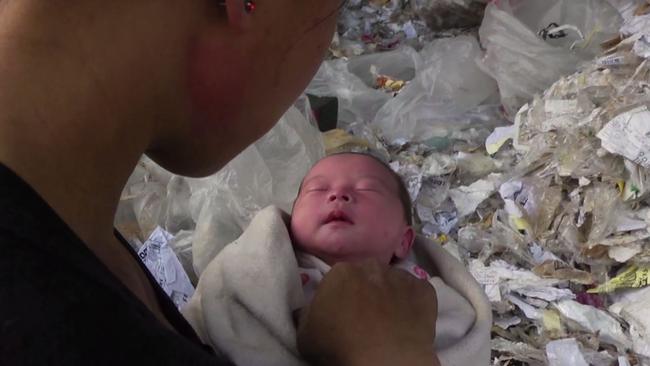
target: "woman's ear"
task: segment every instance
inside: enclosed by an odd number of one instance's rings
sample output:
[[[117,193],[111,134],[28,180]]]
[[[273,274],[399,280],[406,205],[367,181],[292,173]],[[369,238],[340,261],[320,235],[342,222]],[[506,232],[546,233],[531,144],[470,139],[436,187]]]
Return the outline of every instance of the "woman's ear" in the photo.
[[[408,226],[405,230],[402,236],[402,239],[399,245],[394,252],[394,256],[400,259],[405,258],[410,250],[414,242],[415,238],[415,233],[412,227]]]
[[[224,0],[227,15],[228,23],[233,29],[242,31],[247,30],[250,26],[252,22],[253,13],[248,11],[247,12],[247,8],[248,0]]]

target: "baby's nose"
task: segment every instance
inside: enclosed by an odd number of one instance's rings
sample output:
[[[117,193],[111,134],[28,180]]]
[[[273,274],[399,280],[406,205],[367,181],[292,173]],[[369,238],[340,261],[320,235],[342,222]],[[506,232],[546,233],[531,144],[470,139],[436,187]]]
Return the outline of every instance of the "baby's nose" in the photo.
[[[351,199],[350,195],[344,192],[332,192],[328,197],[328,201],[330,202],[339,201],[349,202],[352,200]]]

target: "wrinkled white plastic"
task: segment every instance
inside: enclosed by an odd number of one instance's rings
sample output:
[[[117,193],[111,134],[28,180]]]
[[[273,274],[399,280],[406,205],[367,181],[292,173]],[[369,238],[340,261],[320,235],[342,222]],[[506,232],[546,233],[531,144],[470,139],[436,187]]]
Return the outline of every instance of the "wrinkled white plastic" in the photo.
[[[650,358],[650,318],[648,311],[650,304],[650,287],[646,287],[642,289],[632,289],[620,294],[617,302],[611,305],[608,310],[622,317],[630,325],[630,332],[633,344],[633,348],[635,352]]]
[[[396,80],[410,81],[416,76],[416,70],[420,69],[422,61],[419,54],[411,47],[405,46],[393,51],[370,54],[354,58],[350,60],[347,66],[348,71],[360,78],[367,86],[373,87],[376,81],[375,76],[371,72],[371,66],[375,68],[377,74],[389,76]]]
[[[510,116],[514,117],[519,108],[562,76],[575,72],[582,61],[591,60],[599,51],[600,43],[618,34],[622,20],[617,10],[604,0],[504,0],[492,2],[488,5],[479,33],[482,46],[487,50],[480,64],[483,69],[497,80],[503,105]],[[551,24],[576,26],[584,36],[584,41],[580,40],[577,32],[567,31],[567,37],[543,40],[537,33]]]
[[[450,28],[467,28],[477,26],[481,21],[485,4],[489,0],[410,0],[419,17],[425,21],[430,29],[435,30],[444,30]]]
[[[167,190],[166,211],[164,219],[164,229],[171,233],[175,234],[182,230],[190,230],[194,229],[194,221],[192,220],[190,208],[191,190],[186,178],[179,176],[173,176],[167,185]]]
[[[478,68],[477,61],[483,54],[476,39],[470,36],[459,36],[453,38],[436,40],[423,48],[418,54],[412,47],[404,46],[393,51],[366,55],[348,61],[340,59],[325,62],[306,90],[310,94],[318,96],[329,96],[338,98],[339,127],[345,127],[355,122],[370,123],[381,131],[382,136],[392,143],[400,141],[424,141],[433,137],[444,137],[450,135],[450,131],[464,127],[477,120],[475,109],[485,101],[498,94],[494,80]],[[378,74],[409,82],[397,96],[373,88],[376,80],[371,71],[371,66]]]
[[[576,339],[572,338],[562,339],[549,342],[546,346],[546,355],[550,366],[589,366],[582,354]]]
[[[306,93],[321,97],[328,96],[338,98],[338,127],[343,128],[355,122],[363,122],[367,123],[373,120],[376,113],[392,96],[382,91],[373,89],[357,76],[349,71],[347,61],[340,59],[324,62],[306,90]]]
[[[166,207],[167,186],[173,175],[157,165],[144,155],[128,180],[122,193],[120,203],[118,207],[114,222],[115,227],[132,243],[135,239],[141,242],[145,241],[157,226],[164,226]]]
[[[621,15],[624,21],[628,21],[630,19],[634,17],[634,11],[638,8],[639,4],[639,0],[607,0],[609,4],[616,8]]]
[[[483,55],[476,39],[470,36],[459,36],[454,38],[437,40],[426,46],[420,53],[421,62],[414,79],[394,98],[388,101],[376,114],[374,124],[389,141],[404,140],[423,141],[433,137],[444,137],[449,135],[450,130],[461,128],[469,122],[470,118],[463,118],[463,114],[478,106],[497,92],[495,81],[478,68],[476,61]]]
[[[614,318],[604,311],[591,306],[581,304],[572,300],[563,300],[555,305],[564,318],[573,321],[569,324],[577,324],[579,329],[589,331],[594,333],[598,332],[601,340],[606,343],[615,345],[621,349],[630,349],[631,343],[627,337],[623,332],[621,325]]]

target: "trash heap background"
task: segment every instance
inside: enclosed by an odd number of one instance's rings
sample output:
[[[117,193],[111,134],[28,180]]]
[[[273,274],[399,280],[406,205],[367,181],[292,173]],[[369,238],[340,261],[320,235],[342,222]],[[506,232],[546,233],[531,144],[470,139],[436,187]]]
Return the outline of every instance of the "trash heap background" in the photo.
[[[241,233],[258,209],[273,203],[289,212],[300,181],[311,165],[327,153],[342,151],[368,151],[385,160],[404,178],[412,198],[418,231],[460,259],[483,287],[491,300],[495,319],[492,343],[493,365],[650,365],[650,169],[650,3],[640,0],[419,0],[349,0],[344,8],[327,59],[305,93],[271,131],[214,176],[203,179],[187,179],[169,174],[144,157],[125,187],[115,224],[137,249],[158,226],[170,234],[170,244],[193,282],[218,252]],[[329,107],[337,128],[323,128]]]

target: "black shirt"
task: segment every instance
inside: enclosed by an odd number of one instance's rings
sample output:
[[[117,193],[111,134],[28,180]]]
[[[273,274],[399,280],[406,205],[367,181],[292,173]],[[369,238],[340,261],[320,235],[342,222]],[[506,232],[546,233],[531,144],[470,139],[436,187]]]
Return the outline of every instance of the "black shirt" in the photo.
[[[0,164],[0,365],[230,365],[227,361],[217,358],[200,340],[142,263],[138,260],[153,286],[165,316],[177,333],[163,326],[140,300],[129,291],[87,247],[32,188],[4,165]],[[128,246],[122,237],[117,234],[121,242]]]

